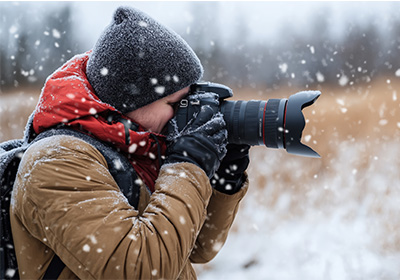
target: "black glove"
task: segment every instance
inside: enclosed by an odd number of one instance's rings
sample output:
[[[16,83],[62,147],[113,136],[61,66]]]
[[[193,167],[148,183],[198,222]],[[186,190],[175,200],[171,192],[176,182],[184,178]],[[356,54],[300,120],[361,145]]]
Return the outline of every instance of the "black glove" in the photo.
[[[249,164],[249,150],[250,146],[245,144],[240,145],[236,144],[227,144],[227,153],[220,165],[220,166],[211,180],[211,185],[217,190],[224,193],[229,194],[233,194],[240,190],[246,178],[244,173],[247,168]]]
[[[206,105],[201,107],[200,111],[171,142],[168,146],[165,163],[189,162],[195,164],[204,170],[208,177],[211,178],[219,166],[222,159],[226,155],[227,135],[226,125],[221,113],[217,112],[208,105]]]

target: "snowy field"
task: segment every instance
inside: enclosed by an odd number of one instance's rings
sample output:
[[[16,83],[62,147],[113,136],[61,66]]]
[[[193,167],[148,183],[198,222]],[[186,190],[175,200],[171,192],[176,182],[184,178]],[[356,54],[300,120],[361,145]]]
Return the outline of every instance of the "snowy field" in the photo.
[[[303,135],[304,141],[321,154],[322,159],[310,159],[291,155],[282,150],[276,150],[259,147],[252,148],[249,172],[251,186],[243,201],[229,238],[219,255],[211,263],[195,266],[200,280],[217,279],[265,279],[278,280],[311,279],[400,279],[400,116],[399,97],[396,89],[400,88],[400,82],[394,79],[383,79],[363,88],[354,87],[322,88],[322,94],[315,104],[305,110],[308,123]],[[21,137],[23,127],[36,102],[37,96],[26,93],[13,96],[0,96],[0,140]],[[243,99],[280,98],[295,93],[293,89],[284,89],[261,96],[256,93],[236,92],[236,96]]]
[[[216,259],[207,266],[198,269],[200,279],[248,279],[399,279],[400,275],[399,233],[400,219],[400,193],[398,169],[400,149],[397,142],[392,142],[385,148],[380,150],[377,157],[372,159],[364,169],[359,169],[359,159],[364,157],[367,143],[357,143],[357,147],[347,142],[340,145],[334,166],[327,172],[323,170],[312,175],[306,171],[311,163],[300,160],[291,160],[287,156],[281,157],[275,152],[263,152],[258,150],[252,154],[252,166],[249,171],[252,185],[236,220],[233,233]],[[283,160],[290,161],[282,169],[280,164]],[[263,181],[263,185],[257,185],[257,180]]]
[[[276,279],[280,280],[311,279],[400,279],[400,122],[398,92],[400,83],[389,80],[381,80],[366,88],[349,88],[323,89],[319,100],[305,112],[308,122],[302,138],[322,155],[322,159],[308,159],[290,155],[281,150],[273,150],[260,147],[252,148],[249,173],[251,182],[250,189],[242,204],[231,234],[219,255],[206,266],[197,266],[199,279]]]

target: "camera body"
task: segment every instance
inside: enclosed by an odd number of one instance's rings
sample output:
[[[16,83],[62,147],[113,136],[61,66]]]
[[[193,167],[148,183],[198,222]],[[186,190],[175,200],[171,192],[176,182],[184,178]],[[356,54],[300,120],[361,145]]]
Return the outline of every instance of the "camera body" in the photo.
[[[177,130],[181,131],[186,125],[200,110],[201,106],[208,105],[213,107],[214,111],[218,111],[222,113],[227,126],[228,136],[228,142],[236,144],[260,145],[264,145],[270,148],[286,149],[290,153],[303,156],[312,157],[320,157],[316,152],[309,147],[301,143],[302,132],[305,126],[305,121],[301,110],[306,107],[314,103],[321,93],[318,91],[305,91],[299,92],[289,97],[289,99],[270,99],[266,101],[260,100],[240,101],[235,101],[225,100],[233,96],[233,91],[227,86],[220,84],[208,82],[204,82],[191,85],[188,96],[180,101],[175,117]],[[172,129],[172,124],[170,124],[168,129]]]
[[[185,127],[189,120],[199,112],[201,107],[205,105],[209,105],[215,110],[216,103],[215,100],[217,100],[219,105],[217,110],[221,111],[220,107],[224,99],[228,98],[233,96],[233,92],[230,88],[225,85],[207,82],[203,82],[201,83],[197,83],[190,86],[190,90],[188,96],[180,101],[179,104],[178,109],[175,115],[176,123],[179,132]],[[213,93],[218,96],[213,95],[207,93]]]

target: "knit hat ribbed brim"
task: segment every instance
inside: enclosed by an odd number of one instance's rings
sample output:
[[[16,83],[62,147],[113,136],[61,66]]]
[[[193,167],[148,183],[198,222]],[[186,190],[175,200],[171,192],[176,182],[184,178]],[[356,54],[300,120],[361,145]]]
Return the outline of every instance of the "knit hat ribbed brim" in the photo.
[[[127,113],[173,93],[200,80],[203,74],[203,68],[197,56],[189,46],[178,34],[159,23],[141,11],[127,7],[120,7],[116,11],[110,25],[106,28],[94,47],[87,65],[87,77],[96,94],[102,101],[111,105],[123,113]]]

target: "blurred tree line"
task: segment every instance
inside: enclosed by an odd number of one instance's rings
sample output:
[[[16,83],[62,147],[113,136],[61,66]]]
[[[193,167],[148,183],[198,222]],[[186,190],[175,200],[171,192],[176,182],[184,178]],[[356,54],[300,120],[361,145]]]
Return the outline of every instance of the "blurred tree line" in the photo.
[[[1,14],[0,23],[0,92],[9,89],[10,87],[29,86],[42,86],[47,76],[59,67],[79,50],[79,45],[73,34],[71,18],[71,8],[68,4],[62,5],[56,10],[51,9],[47,11],[41,10],[40,12],[7,2],[9,3],[0,3]]]
[[[329,10],[322,9],[310,18],[310,28],[300,33],[295,31],[288,25],[282,25],[280,37],[271,42],[250,40],[245,18],[239,15],[235,22],[235,36],[227,40],[221,37],[222,28],[218,24],[219,6],[218,2],[210,2],[206,5],[200,2],[192,2],[191,7],[191,15],[193,19],[189,25],[175,29],[195,50],[205,67],[204,79],[228,84],[232,87],[275,88],[285,85],[300,87],[314,87],[319,84],[329,83],[344,86],[371,82],[375,77],[386,75],[400,76],[400,17],[395,10],[383,21],[378,17],[368,19],[366,24],[357,23],[350,18],[345,22],[346,27],[339,37],[334,35],[335,23],[330,22]],[[77,38],[73,29],[72,8],[67,1],[53,9],[37,12],[8,3],[0,3],[0,93],[13,87],[26,86],[42,86],[47,76],[74,55],[85,51]]]
[[[282,85],[302,87],[308,87],[326,83],[344,86],[350,86],[365,83],[369,83],[378,76],[400,76],[400,15],[395,8],[383,18],[379,15],[366,19],[362,22],[357,22],[351,17],[346,19],[344,23],[345,28],[341,34],[334,34],[339,25],[331,20],[329,8],[319,10],[309,18],[309,28],[296,33],[292,25],[282,25],[280,32],[281,36],[273,41],[249,42],[248,37],[249,31],[245,23],[245,18],[238,17],[236,26],[232,26],[236,31],[236,37],[227,42],[221,40],[220,35],[223,30],[218,30],[218,26],[213,20],[202,20],[203,14],[211,14],[210,18],[218,18],[219,6],[216,2],[212,8],[193,3],[193,26],[190,26],[191,33],[183,37],[195,48],[207,70],[205,79],[218,80],[242,87],[248,86],[261,89],[265,87],[276,88]]]

